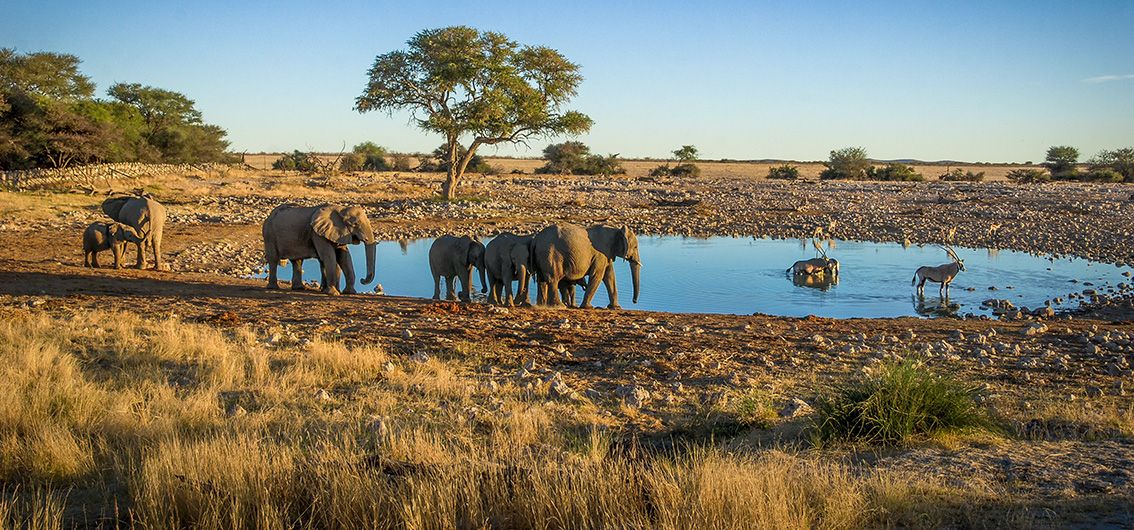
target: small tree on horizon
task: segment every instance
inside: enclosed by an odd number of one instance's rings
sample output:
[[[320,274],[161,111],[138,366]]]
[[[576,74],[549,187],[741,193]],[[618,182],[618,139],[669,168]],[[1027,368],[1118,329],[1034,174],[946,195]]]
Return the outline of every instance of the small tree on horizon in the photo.
[[[683,145],[682,147],[676,150],[672,151],[674,157],[682,163],[691,163],[696,161],[698,156],[698,151],[696,147],[692,145]]]
[[[866,151],[863,147],[848,147],[831,151],[828,162],[823,163],[828,167],[820,173],[820,179],[843,179],[860,180],[866,177],[867,172],[871,166]]]
[[[502,34],[461,26],[420,31],[406,43],[409,48],[378,55],[368,73],[368,85],[356,100],[355,109],[360,112],[410,110],[420,129],[444,135],[448,174],[441,188],[443,199],[452,200],[466,169],[480,146],[507,143],[524,143],[531,138],[582,134],[590,129],[593,120],[583,114],[561,108],[575,96],[582,78],[577,65],[549,47],[521,45]],[[471,138],[467,148],[461,145],[462,138]]]
[[[1043,166],[1047,168],[1055,179],[1059,179],[1072,178],[1076,171],[1076,166],[1080,154],[1077,148],[1069,146],[1053,146],[1048,149]]]

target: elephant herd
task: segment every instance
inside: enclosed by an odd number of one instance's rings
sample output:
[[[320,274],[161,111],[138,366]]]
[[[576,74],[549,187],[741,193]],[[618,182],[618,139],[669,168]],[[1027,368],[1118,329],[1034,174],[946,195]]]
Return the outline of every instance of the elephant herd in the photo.
[[[637,303],[640,290],[640,258],[636,236],[629,228],[598,225],[587,227],[570,224],[553,224],[532,235],[499,234],[486,245],[471,236],[443,235],[435,240],[429,249],[429,264],[434,283],[434,299],[441,298],[441,279],[445,280],[446,299],[470,301],[473,268],[478,270],[483,292],[489,292],[489,302],[504,305],[530,305],[529,282],[533,279],[537,285],[536,304],[558,307],[575,305],[575,285],[584,286],[585,293],[579,307],[590,308],[600,280],[608,291],[610,308],[619,308],[613,263],[619,257],[629,262],[633,283],[633,301]],[[376,238],[365,212],[358,206],[345,207],[327,204],[311,207],[284,204],[275,208],[263,223],[264,252],[268,267],[268,289],[278,289],[277,267],[284,259],[292,263],[292,289],[303,290],[302,260],[317,257],[321,267],[320,291],[337,295],[340,270],[345,280],[344,294],[355,293],[355,272],[347,245],[364,243],[367,275],[361,280],[365,285],[375,278]]]
[[[141,269],[147,266],[145,254],[147,250],[152,251],[155,269],[161,270],[163,266],[161,258],[161,246],[167,210],[159,202],[143,194],[134,196],[123,196],[107,198],[102,204],[102,209],[112,222],[95,222],[88,225],[84,231],[82,241],[84,256],[84,266],[98,268],[98,253],[107,250],[111,251],[115,268],[121,268],[123,253],[128,242],[137,245],[137,260],[134,267]]]
[[[429,254],[430,267],[434,282],[434,299],[440,299],[441,279],[445,278],[447,299],[470,300],[472,268],[480,272],[482,290],[488,293],[489,302],[506,306],[530,304],[529,280],[535,280],[537,287],[536,304],[558,307],[575,305],[575,285],[585,287],[584,297],[578,307],[590,308],[600,281],[605,285],[609,298],[609,308],[619,309],[616,281],[613,266],[615,259],[622,258],[629,262],[633,284],[633,301],[637,303],[640,290],[640,258],[636,235],[628,228],[597,225],[586,228],[578,225],[562,223],[551,225],[531,235],[519,235],[508,232],[500,233],[485,246],[470,236],[441,235],[431,246]],[[461,291],[455,291],[455,281],[461,282]]]

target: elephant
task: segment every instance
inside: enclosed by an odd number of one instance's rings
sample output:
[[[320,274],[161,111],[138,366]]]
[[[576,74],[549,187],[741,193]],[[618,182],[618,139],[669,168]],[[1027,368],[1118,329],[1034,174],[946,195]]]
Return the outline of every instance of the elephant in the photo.
[[[529,235],[525,236],[505,232],[496,236],[487,246],[485,252],[485,260],[489,291],[489,302],[511,307],[518,300],[522,300],[519,305],[530,305],[530,298],[528,289],[530,265],[530,245],[533,238]],[[518,281],[518,288],[513,292],[512,281]]]
[[[142,239],[133,227],[117,222],[110,223],[96,222],[90,224],[85,230],[83,236],[84,267],[100,268],[97,258],[98,252],[108,250],[112,252],[115,270],[121,268],[121,260],[126,242],[140,244]]]
[[[155,200],[147,196],[124,196],[108,198],[102,204],[102,209],[109,217],[115,221],[132,227],[142,239],[137,243],[137,261],[134,267],[141,269],[146,267],[145,249],[152,249],[155,270],[161,270],[163,265],[161,259],[161,248],[166,212],[165,207]]]
[[[366,275],[361,281],[364,285],[374,281],[377,240],[364,209],[358,206],[345,206],[326,204],[310,207],[302,207],[292,204],[283,204],[274,208],[262,225],[265,257],[269,271],[267,289],[277,289],[277,268],[281,260],[290,260],[292,265],[292,290],[303,290],[302,271],[302,260],[310,258],[319,258],[322,273],[321,292],[328,294],[338,294],[340,268],[345,279],[343,294],[355,294],[355,272],[352,259],[347,245],[360,243],[364,244],[366,260]]]
[[[537,300],[539,304],[562,307],[558,292],[563,282],[576,282],[587,277],[587,286],[580,308],[590,308],[600,278],[606,286],[610,302],[608,308],[619,309],[613,261],[620,256],[630,263],[633,285],[633,302],[637,303],[640,291],[640,272],[641,264],[636,235],[627,227],[614,227],[597,225],[586,228],[572,224],[556,224],[542,230],[534,236],[532,261],[538,284]]]
[[[461,285],[460,300],[467,302],[471,300],[471,274],[474,266],[478,269],[483,293],[488,291],[485,275],[485,245],[473,237],[465,236],[443,235],[435,240],[429,249],[429,263],[435,286],[433,299],[440,299],[440,281],[443,276],[446,281],[446,299],[455,301],[458,297],[454,289],[454,279],[460,279]]]

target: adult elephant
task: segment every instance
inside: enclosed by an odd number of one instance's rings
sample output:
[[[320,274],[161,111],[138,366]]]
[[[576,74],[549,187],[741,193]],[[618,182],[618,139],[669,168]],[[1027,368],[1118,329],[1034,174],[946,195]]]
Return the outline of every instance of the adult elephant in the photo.
[[[155,200],[146,196],[123,196],[107,198],[102,204],[102,209],[111,219],[132,227],[140,237],[140,242],[136,243],[137,247],[137,259],[135,267],[141,270],[147,266],[145,251],[149,248],[152,252],[156,270],[162,269],[161,248],[166,212],[165,207]]]
[[[454,288],[454,279],[459,279],[461,283],[460,299],[467,302],[471,300],[471,274],[474,267],[478,269],[483,292],[487,292],[488,288],[485,277],[485,245],[470,236],[443,235],[435,240],[429,249],[429,263],[435,286],[433,299],[440,299],[440,280],[445,277],[446,283],[447,299],[454,300],[459,297]]]
[[[621,257],[630,263],[633,285],[633,302],[637,303],[640,291],[640,269],[641,265],[636,235],[627,227],[614,227],[597,225],[587,228],[572,224],[557,224],[545,228],[535,235],[532,244],[533,264],[536,269],[538,286],[537,303],[562,307],[558,291],[563,282],[575,282],[587,278],[586,290],[580,308],[590,308],[600,279],[606,287],[610,299],[609,308],[618,309],[617,289],[613,263],[616,258]]]
[[[302,271],[302,260],[310,258],[319,258],[322,272],[321,291],[328,294],[338,294],[340,268],[345,278],[344,294],[355,294],[355,273],[348,245],[363,243],[366,257],[366,276],[362,280],[363,284],[371,283],[375,277],[376,242],[373,229],[362,207],[324,204],[312,207],[302,207],[292,204],[285,204],[275,207],[263,224],[262,231],[264,243],[265,257],[269,268],[268,289],[277,289],[277,268],[280,260],[290,260],[292,265],[292,290],[303,290]]]
[[[508,232],[504,232],[496,236],[487,246],[485,252],[485,261],[489,290],[489,302],[511,307],[515,303],[530,305],[529,287],[530,253],[529,247],[533,237],[529,235],[523,236]],[[518,282],[518,288],[513,292],[512,281]]]

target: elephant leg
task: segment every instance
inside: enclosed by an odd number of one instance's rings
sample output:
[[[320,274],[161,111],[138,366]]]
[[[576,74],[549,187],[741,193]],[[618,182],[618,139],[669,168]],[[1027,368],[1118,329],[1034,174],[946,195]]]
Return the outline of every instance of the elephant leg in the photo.
[[[155,270],[161,270],[162,266],[161,251],[162,231],[159,229],[154,231],[151,238],[151,246],[153,254]]]
[[[446,300],[453,301],[458,300],[456,289],[456,275],[449,275],[445,277],[446,285]]]
[[[548,306],[560,308],[565,306],[560,299],[559,292],[559,282],[563,280],[559,278],[551,278],[547,283],[545,290],[548,299],[547,304]]]
[[[124,245],[116,245],[112,247],[112,251],[113,265],[115,269],[121,269],[122,253],[123,255]]]
[[[432,299],[436,300],[440,300],[440,293],[441,277],[439,274],[433,273],[434,287],[435,285],[434,293]]]
[[[90,263],[91,252],[84,251],[84,255],[83,264],[84,267],[88,268],[91,266]]]
[[[353,267],[353,262],[348,248],[344,247],[338,247],[335,249],[337,262],[342,271],[345,282],[345,287],[342,292],[345,294],[356,294],[355,285],[355,273]]]
[[[603,282],[608,292],[609,300],[608,309],[622,309],[618,303],[616,280],[614,267],[612,266],[608,266],[603,277]]]
[[[146,265],[146,260],[144,254],[144,250],[148,240],[148,238],[136,244],[137,248],[137,258],[135,266],[138,269],[144,269]]]
[[[471,267],[462,271],[459,276],[459,280],[461,285],[461,290],[458,295],[461,300],[465,302],[471,301],[471,292],[472,288],[471,279],[472,274]]]
[[[98,252],[92,252],[91,255],[91,267],[94,268],[100,268],[100,266],[98,262]]]
[[[270,256],[267,260],[268,272],[268,280],[267,289],[278,289],[277,279],[278,280],[277,272],[278,264],[279,259],[272,259]]]
[[[329,242],[317,240],[315,244],[316,250],[319,256],[320,263],[322,268],[324,281],[321,287],[321,291],[328,294],[339,294],[338,287],[339,282],[338,269],[334,247]]]
[[[592,301],[597,291],[598,286],[603,277],[606,273],[606,268],[610,268],[608,267],[598,270],[594,270],[587,278],[587,282],[583,300],[579,307],[584,309],[588,309],[592,308]]]
[[[290,261],[292,268],[292,274],[291,289],[299,291],[305,289],[303,281],[303,259],[292,259]]]
[[[503,288],[503,294],[504,298],[501,300],[498,292],[497,295],[497,303],[503,305],[510,307],[513,305],[514,292],[512,286],[513,278],[513,274],[510,266],[505,266],[505,271],[495,289]]]

